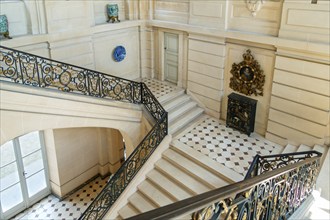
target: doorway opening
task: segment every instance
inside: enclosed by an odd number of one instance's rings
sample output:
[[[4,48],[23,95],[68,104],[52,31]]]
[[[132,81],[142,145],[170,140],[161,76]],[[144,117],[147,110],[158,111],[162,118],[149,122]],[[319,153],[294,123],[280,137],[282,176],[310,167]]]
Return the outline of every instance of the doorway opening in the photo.
[[[164,32],[164,77],[165,81],[167,81],[176,85],[178,82],[178,70],[179,64],[178,60],[179,56],[178,57],[179,51],[179,38],[178,34]]]
[[[11,217],[37,202],[46,196],[50,194],[50,188],[48,172],[46,155],[42,132],[34,132],[18,137],[0,146],[1,159],[0,162],[0,199],[1,203],[0,208],[1,219],[6,219]]]

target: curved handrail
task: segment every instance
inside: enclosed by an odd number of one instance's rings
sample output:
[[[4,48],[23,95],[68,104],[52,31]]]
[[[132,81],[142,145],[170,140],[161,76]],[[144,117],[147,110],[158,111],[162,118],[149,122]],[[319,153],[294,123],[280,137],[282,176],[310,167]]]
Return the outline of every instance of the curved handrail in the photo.
[[[314,151],[264,156],[257,155],[255,161],[259,161],[259,171],[261,171],[263,166],[260,162],[262,160],[266,161],[265,164],[269,164],[268,159],[273,159],[270,163],[274,162],[275,168],[245,179],[239,182],[206,192],[196,196],[177,202],[126,219],[129,220],[142,220],[146,219],[161,220],[165,220],[182,217],[191,214],[191,219],[270,219],[276,215],[276,219],[282,216],[286,218],[292,214],[306,198],[311,193],[319,171],[320,158],[322,154]],[[284,166],[277,162],[284,158],[290,158]],[[266,165],[267,169],[271,167]],[[251,166],[255,167],[253,163]]]
[[[117,101],[129,102],[137,104],[143,104],[152,117],[155,119],[155,124],[146,136],[112,177],[101,192],[81,216],[80,219],[101,219],[107,212],[129,183],[168,133],[168,114],[145,84],[141,82],[137,82],[106,74],[96,71],[65,63],[5,47],[0,46],[0,80],[12,82],[30,86],[52,89],[95,97],[99,97]]]

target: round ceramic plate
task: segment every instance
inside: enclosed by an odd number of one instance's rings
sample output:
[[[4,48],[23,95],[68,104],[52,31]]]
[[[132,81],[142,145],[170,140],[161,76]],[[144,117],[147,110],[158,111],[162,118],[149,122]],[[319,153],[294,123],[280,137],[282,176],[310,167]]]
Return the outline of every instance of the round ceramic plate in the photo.
[[[125,59],[126,55],[126,49],[122,46],[118,46],[114,49],[113,56],[115,61],[119,62]]]

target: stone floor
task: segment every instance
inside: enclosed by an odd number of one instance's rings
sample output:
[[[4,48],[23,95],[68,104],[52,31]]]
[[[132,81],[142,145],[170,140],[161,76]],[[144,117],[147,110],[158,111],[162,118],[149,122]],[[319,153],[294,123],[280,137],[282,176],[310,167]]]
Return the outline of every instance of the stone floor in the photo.
[[[144,79],[141,80],[147,85],[150,90],[154,95],[157,98],[159,98],[163,96],[176,90],[176,87],[170,84],[170,83],[158,81],[158,80],[144,78]]]
[[[256,154],[265,155],[269,155],[274,151],[278,152],[279,148],[283,147],[273,143],[254,133],[252,133],[249,138],[247,135],[228,127],[226,127],[225,122],[218,120],[209,116],[205,116],[180,134],[175,138],[184,144],[207,156],[223,165],[244,176],[249,168],[249,166]]]
[[[107,182],[108,178],[102,179],[99,177],[65,199],[61,201],[56,197],[52,195],[50,195],[14,217],[13,219],[20,219],[24,220],[37,219],[66,219],[78,219],[80,216],[86,209],[89,205],[101,191]]]

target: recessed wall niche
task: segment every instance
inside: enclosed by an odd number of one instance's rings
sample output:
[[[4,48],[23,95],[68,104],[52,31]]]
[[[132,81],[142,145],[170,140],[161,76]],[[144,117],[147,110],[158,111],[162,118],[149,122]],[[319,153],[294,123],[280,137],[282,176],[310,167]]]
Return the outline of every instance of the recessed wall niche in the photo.
[[[230,79],[232,76],[231,72],[231,67],[233,63],[240,63],[242,60],[242,55],[249,49],[253,51],[253,55],[255,59],[259,62],[261,69],[263,69],[265,76],[264,92],[263,96],[252,96],[252,98],[258,101],[258,105],[256,113],[255,128],[255,132],[259,134],[264,135],[266,131],[269,111],[270,103],[270,99],[272,88],[273,73],[274,69],[275,61],[275,52],[273,48],[262,45],[249,44],[246,42],[237,42],[237,44],[231,43],[226,44],[227,49],[226,60],[226,66],[229,67],[225,69],[224,78],[224,92],[222,97],[221,112],[221,119],[226,119],[227,107],[228,100],[227,96],[235,91],[230,88]]]

